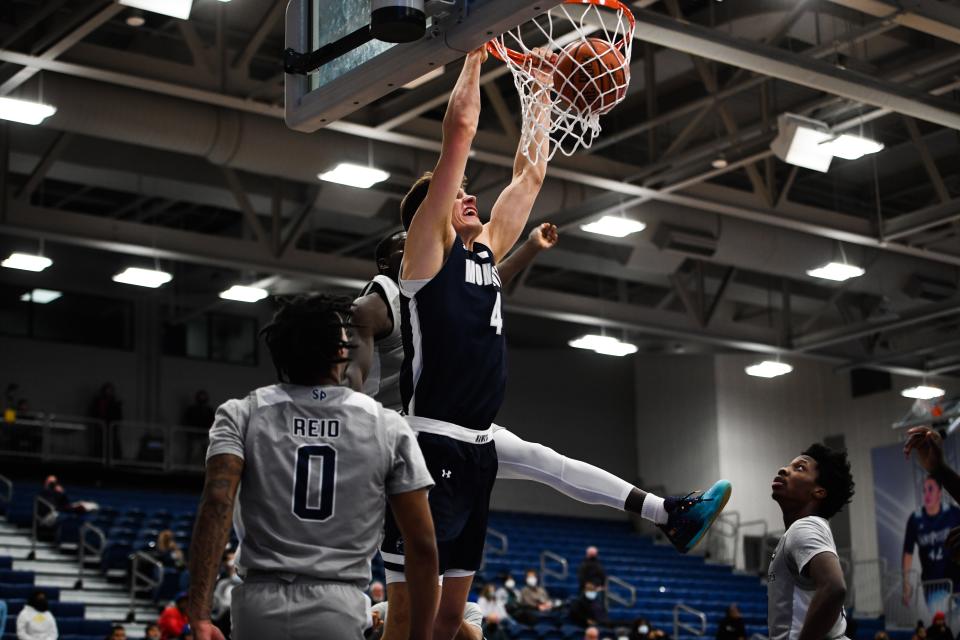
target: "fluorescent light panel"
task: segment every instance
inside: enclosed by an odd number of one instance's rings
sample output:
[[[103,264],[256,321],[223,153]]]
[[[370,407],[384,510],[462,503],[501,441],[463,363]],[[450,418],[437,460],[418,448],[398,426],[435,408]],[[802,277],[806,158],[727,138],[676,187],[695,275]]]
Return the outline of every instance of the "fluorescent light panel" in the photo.
[[[750,376],[766,378],[772,378],[790,373],[793,369],[791,365],[781,362],[768,360],[746,367],[745,372]]]
[[[41,304],[47,304],[56,300],[62,296],[62,292],[53,290],[41,289],[35,289],[30,292],[25,293],[20,296],[20,301],[27,302],[31,302]]]
[[[121,5],[137,8],[181,19],[188,19],[192,8],[192,0],[118,0]]]
[[[942,389],[937,387],[924,385],[917,385],[917,386],[906,388],[900,393],[904,397],[915,399],[927,400],[935,398],[942,397],[946,392]]]
[[[349,163],[341,163],[332,170],[318,174],[318,178],[322,180],[359,188],[369,188],[375,184],[386,180],[390,174],[384,171],[371,167]]]
[[[818,268],[809,270],[806,272],[809,276],[841,282],[853,278],[862,276],[866,271],[861,267],[844,263],[831,262]]]
[[[164,271],[138,268],[129,266],[126,270],[113,276],[113,281],[121,283],[151,288],[156,288],[165,284],[172,280],[172,275]]]
[[[258,287],[254,287],[239,285],[233,285],[231,288],[220,293],[219,297],[223,299],[242,302],[252,303],[264,299],[269,294],[266,290]]]
[[[590,350],[603,355],[622,356],[629,355],[637,352],[638,349],[636,345],[622,341],[610,336],[604,336],[593,334],[588,334],[568,342],[571,347],[582,349]]]
[[[7,259],[3,260],[0,264],[4,267],[35,272],[40,272],[52,265],[53,261],[47,257],[43,256],[14,252]]]
[[[613,216],[608,215],[588,224],[581,225],[581,229],[591,233],[613,237],[623,237],[641,231],[646,227],[645,223],[629,218]]]
[[[0,119],[31,125],[35,125],[39,124],[48,117],[52,116],[58,110],[54,106],[42,103],[4,97],[0,97]]]

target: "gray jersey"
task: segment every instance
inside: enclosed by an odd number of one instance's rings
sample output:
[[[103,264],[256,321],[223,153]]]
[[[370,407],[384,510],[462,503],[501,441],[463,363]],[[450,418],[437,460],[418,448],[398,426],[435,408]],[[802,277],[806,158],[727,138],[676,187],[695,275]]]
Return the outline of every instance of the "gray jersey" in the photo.
[[[809,606],[815,592],[815,586],[811,578],[803,573],[811,559],[824,552],[837,555],[835,543],[828,523],[823,517],[809,516],[798,520],[789,527],[779,542],[771,562],[768,577],[768,623],[770,640],[796,640],[802,630]],[[842,637],[847,626],[842,611],[826,638],[833,639]]]
[[[325,580],[352,582],[365,589],[371,574],[370,564],[384,525],[386,496],[431,487],[433,483],[413,433],[404,418],[365,395],[337,386],[312,387],[282,384],[257,389],[245,398],[228,401],[218,408],[210,436],[207,458],[220,454],[233,454],[245,460],[233,522],[240,541],[236,562],[241,571],[293,572]]]
[[[393,327],[389,336],[376,340],[371,369],[364,383],[363,392],[375,398],[387,408],[401,410],[402,406],[399,384],[400,371],[404,355],[401,333],[400,291],[396,282],[384,275],[378,275],[361,291],[361,296],[371,294],[375,283],[384,292]]]

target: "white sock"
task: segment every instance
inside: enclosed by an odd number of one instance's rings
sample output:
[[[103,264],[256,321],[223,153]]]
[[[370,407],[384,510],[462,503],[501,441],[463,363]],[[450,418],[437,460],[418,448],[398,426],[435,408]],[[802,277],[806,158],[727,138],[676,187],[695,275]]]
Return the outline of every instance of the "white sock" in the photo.
[[[651,493],[647,493],[644,499],[641,510],[641,517],[657,524],[665,524],[668,519],[668,515],[664,508],[664,499],[657,496]]]

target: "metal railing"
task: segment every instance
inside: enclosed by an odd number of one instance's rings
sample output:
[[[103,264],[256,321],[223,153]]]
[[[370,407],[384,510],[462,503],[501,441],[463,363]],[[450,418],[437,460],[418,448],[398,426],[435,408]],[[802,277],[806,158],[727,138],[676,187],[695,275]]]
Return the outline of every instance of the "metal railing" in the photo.
[[[3,489],[0,493],[0,502],[8,505],[12,502],[13,492],[13,482],[8,478],[6,476],[0,475],[0,489]]]
[[[78,561],[78,578],[73,589],[82,589],[86,561],[94,556],[98,558],[101,556],[106,546],[107,541],[105,533],[102,529],[90,523],[86,522],[81,525],[79,530]],[[88,541],[88,533],[95,537],[97,544],[90,544]]]
[[[39,496],[35,496],[33,506],[32,522],[31,545],[31,550],[26,559],[32,560],[36,559],[36,550],[38,539],[39,519],[40,521],[39,507],[44,504],[49,510],[47,514],[42,517],[46,518],[51,516],[55,519],[58,512],[56,507],[49,501]]]
[[[548,576],[562,580],[567,578],[569,574],[569,569],[567,560],[561,556],[549,550],[544,550],[540,555],[540,578],[542,586],[546,587]],[[548,561],[552,561],[561,567],[561,571],[556,571],[548,565]]]
[[[126,622],[134,622],[136,614],[136,601],[138,592],[146,590],[154,591],[163,582],[164,568],[162,563],[143,552],[139,551],[132,555],[132,561],[130,583],[130,604]],[[143,564],[155,570],[154,575],[140,571]]]
[[[760,529],[761,550],[760,552],[759,565],[746,567],[746,554],[744,551],[743,566],[744,570],[761,574],[766,573],[769,564],[770,554],[766,553],[767,542],[769,537],[769,526],[766,520],[759,519],[739,523],[738,529],[738,537],[735,545],[734,560],[734,566],[738,567],[738,558],[737,553],[744,545],[744,530],[751,527]]]
[[[607,607],[609,610],[610,602],[614,602],[626,608],[632,607],[636,602],[637,589],[632,585],[621,579],[614,576],[607,576],[607,582],[605,590],[605,595]],[[628,597],[625,598],[611,590],[611,583],[627,591]]]
[[[740,523],[740,513],[735,511],[724,511],[715,521],[708,534],[708,538],[704,545],[709,562],[732,565],[736,567],[738,534]]]
[[[481,571],[485,568],[487,560],[487,554],[490,553],[496,555],[503,556],[507,554],[509,546],[509,541],[507,536],[503,533],[492,528],[487,528],[486,537],[480,569]],[[499,546],[492,546],[489,542],[492,537],[500,543]]]
[[[138,468],[153,468],[166,471],[203,471],[208,429],[177,425],[122,421],[108,424],[99,419],[67,415],[36,413],[26,418],[20,417],[7,428],[13,435],[0,444],[0,455],[39,459],[44,461],[83,462],[96,463],[108,466],[134,466]]]
[[[702,636],[706,634],[707,626],[707,617],[705,613],[681,603],[677,603],[673,609],[673,638],[679,638],[681,629],[695,636]],[[699,621],[700,627],[695,627],[680,620],[681,613],[691,615]]]

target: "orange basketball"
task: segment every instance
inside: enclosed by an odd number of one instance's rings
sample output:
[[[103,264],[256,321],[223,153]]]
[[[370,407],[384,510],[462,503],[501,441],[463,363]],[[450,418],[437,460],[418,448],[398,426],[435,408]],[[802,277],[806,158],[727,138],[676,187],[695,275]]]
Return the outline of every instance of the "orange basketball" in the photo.
[[[581,113],[588,112],[605,113],[614,107],[624,97],[629,76],[629,69],[621,52],[605,40],[590,37],[583,41],[574,42],[566,46],[558,59],[554,76],[554,88],[562,99]]]

